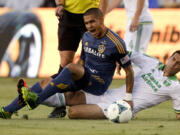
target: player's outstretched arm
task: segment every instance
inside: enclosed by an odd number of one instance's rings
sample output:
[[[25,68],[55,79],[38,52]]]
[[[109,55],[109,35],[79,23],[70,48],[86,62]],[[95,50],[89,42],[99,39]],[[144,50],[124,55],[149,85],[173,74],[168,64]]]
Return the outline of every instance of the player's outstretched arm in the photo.
[[[133,107],[132,100],[132,91],[134,84],[134,72],[131,64],[130,66],[129,66],[125,68],[124,68],[126,75],[126,95],[124,100],[128,102],[131,106],[132,107]]]
[[[87,105],[83,104],[85,105],[79,105],[71,106],[68,111],[68,117],[71,119],[106,119],[106,118],[102,110],[98,105],[92,104],[85,104]]]

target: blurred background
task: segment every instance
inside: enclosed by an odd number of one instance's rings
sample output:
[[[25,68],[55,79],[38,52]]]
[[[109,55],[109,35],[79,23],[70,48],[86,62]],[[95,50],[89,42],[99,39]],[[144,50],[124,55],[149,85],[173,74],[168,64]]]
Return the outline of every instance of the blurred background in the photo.
[[[0,77],[21,77],[21,76],[30,78],[43,77],[47,77],[57,72],[59,65],[59,53],[57,49],[58,45],[57,30],[58,23],[57,19],[55,15],[55,0],[0,0]],[[180,49],[180,24],[179,26],[180,18],[180,0],[149,0],[149,4],[150,10],[154,20],[154,27],[152,36],[151,41],[148,47],[147,54],[151,55],[157,58],[161,61],[166,63],[169,56],[176,50]],[[123,39],[126,27],[126,15],[123,3],[115,9],[106,15],[105,20],[106,26],[110,28],[114,31]],[[80,48],[79,48],[74,61],[78,60],[80,53]],[[115,74],[114,78],[124,78],[124,73],[121,77]]]

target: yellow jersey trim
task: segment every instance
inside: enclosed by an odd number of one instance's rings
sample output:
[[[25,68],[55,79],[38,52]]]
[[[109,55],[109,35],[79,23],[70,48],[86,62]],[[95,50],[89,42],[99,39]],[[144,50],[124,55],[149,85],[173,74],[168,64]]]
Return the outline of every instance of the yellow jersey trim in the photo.
[[[108,31],[108,33],[106,34],[109,39],[115,44],[120,54],[124,54],[125,52],[125,51],[122,44],[121,43],[118,38],[113,35],[112,32]]]

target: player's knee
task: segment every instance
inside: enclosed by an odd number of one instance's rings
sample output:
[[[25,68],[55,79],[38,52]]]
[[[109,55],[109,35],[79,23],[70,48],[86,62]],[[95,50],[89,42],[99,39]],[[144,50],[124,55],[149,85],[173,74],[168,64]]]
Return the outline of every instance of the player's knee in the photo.
[[[78,114],[76,110],[77,109],[75,109],[72,107],[70,107],[68,111],[68,117],[71,119],[76,119],[77,118],[77,114]]]
[[[73,70],[75,65],[74,63],[70,63],[66,65],[66,68],[70,69],[68,70]]]
[[[40,86],[44,89],[47,85],[52,79],[51,78],[48,78],[44,79],[39,82]]]

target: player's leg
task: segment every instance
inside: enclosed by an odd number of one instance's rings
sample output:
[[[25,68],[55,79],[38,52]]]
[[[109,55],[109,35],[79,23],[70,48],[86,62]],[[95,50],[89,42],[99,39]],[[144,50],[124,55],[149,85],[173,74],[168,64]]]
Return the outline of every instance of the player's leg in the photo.
[[[84,67],[80,66],[82,65],[74,64],[68,64],[57,77],[50,82],[42,92],[37,94],[30,91],[25,87],[22,87],[21,92],[23,94],[23,98],[27,105],[28,105],[29,109],[33,109],[38,105],[44,101],[44,100],[53,95],[56,93],[70,91],[80,89],[80,87],[87,86],[88,82],[89,73],[85,71]],[[78,80],[85,80],[85,84],[84,82],[82,86],[77,87],[76,82],[80,81]]]
[[[15,112],[19,110],[25,106],[25,104],[22,98],[22,95],[19,95],[18,97],[13,100],[10,104],[4,107],[0,107],[0,118],[6,118],[4,119],[11,118],[11,115]],[[65,106],[65,97],[63,93],[58,93],[50,97],[41,104],[49,106],[54,107],[60,107]],[[29,88],[32,92],[39,93],[41,92],[52,79],[53,78],[46,78],[48,79],[44,79],[39,82],[35,83],[32,87]],[[27,87],[24,79],[20,79],[17,84],[18,91],[23,87]]]
[[[106,118],[103,111],[102,110],[98,105],[93,104],[89,105],[91,104],[86,105],[88,104],[84,105],[79,105],[71,106],[68,111],[68,117],[71,119],[104,119]]]
[[[84,92],[82,91],[78,91],[74,92],[68,92],[63,95],[65,95],[66,105],[69,106],[78,105],[82,104],[86,104],[86,97]]]
[[[152,22],[145,22],[143,23],[142,21],[137,30],[138,31],[133,32],[129,31],[129,26],[130,22],[128,22],[128,27],[127,27],[124,41],[125,41],[127,48],[129,51],[133,51],[145,53],[147,49],[149,42],[151,38],[153,27],[153,26]],[[134,64],[133,63],[133,68],[135,75],[140,71],[139,67],[138,67]]]
[[[151,38],[153,29],[153,24],[154,23],[146,21],[148,22],[141,22],[137,30],[138,31],[132,32],[130,32],[127,26],[125,37],[124,39],[128,50],[131,51],[135,51],[145,53],[146,51]],[[128,25],[129,27],[129,23],[128,21]]]
[[[60,52],[60,65],[59,72],[68,64],[73,61],[74,56],[76,51],[77,51],[81,37],[82,37],[82,35],[86,30],[85,26],[83,22],[83,15],[79,15],[70,13],[65,10],[64,11],[63,16],[60,21],[58,27],[58,42],[59,46],[58,48]],[[48,117],[51,118],[62,116],[60,113],[63,112],[63,115],[66,108],[64,107],[59,107],[61,108],[56,108],[50,113]]]
[[[70,63],[74,62],[73,61],[74,55],[75,55],[75,51],[60,51],[59,54],[60,54],[61,64],[59,64],[63,67],[64,67]]]
[[[0,118],[6,119],[10,119],[12,114],[12,113],[4,111],[4,108],[0,106]]]
[[[137,43],[138,44],[140,44],[139,48],[139,52],[145,53],[147,49],[150,42],[153,30],[153,23],[150,22],[150,24],[142,24],[141,26],[142,28],[141,33],[141,37]]]
[[[132,39],[133,35],[135,32],[131,32],[129,29],[131,22],[132,21],[128,20],[126,28],[126,30],[124,38],[125,43],[128,51],[132,51],[134,47],[134,44]]]
[[[61,93],[57,93],[44,101],[42,104],[47,105],[52,107],[52,106],[57,108],[59,109],[54,109],[48,116],[48,118],[60,118],[65,116],[66,114],[66,110],[65,112],[66,108],[65,109],[66,105],[69,106],[77,105],[82,104],[86,104],[86,100],[84,92],[80,91],[75,91],[77,92],[69,92]]]
[[[59,26],[58,34],[59,36],[58,41],[59,39],[59,45],[58,50],[59,48],[60,62],[60,67],[64,68],[64,67],[70,63],[72,63],[74,58],[75,53],[77,50],[79,45],[80,39],[81,38],[80,35],[79,31],[74,28],[61,27]]]
[[[59,22],[58,27],[58,49],[60,52],[60,63],[61,67],[65,67],[68,64],[72,62],[76,51],[77,51],[82,35],[86,30],[83,20],[83,16],[82,14],[78,15],[77,14],[73,14],[65,10],[64,11],[63,15]]]
[[[3,114],[9,114],[7,118],[10,118],[13,113],[19,110],[25,106],[25,104],[22,98],[22,97],[21,93],[19,96],[14,99],[11,103],[4,107],[1,107],[1,112],[2,110],[1,114],[5,113]],[[38,82],[36,83],[30,88],[33,92],[38,93],[39,93],[43,90],[42,89],[39,83]],[[21,91],[19,90],[23,87],[27,87],[26,84],[26,82],[22,79],[20,79],[17,84],[18,91]],[[0,117],[2,116],[4,115],[2,115]],[[3,117],[5,118],[7,117]],[[4,116],[7,116],[5,115]]]

